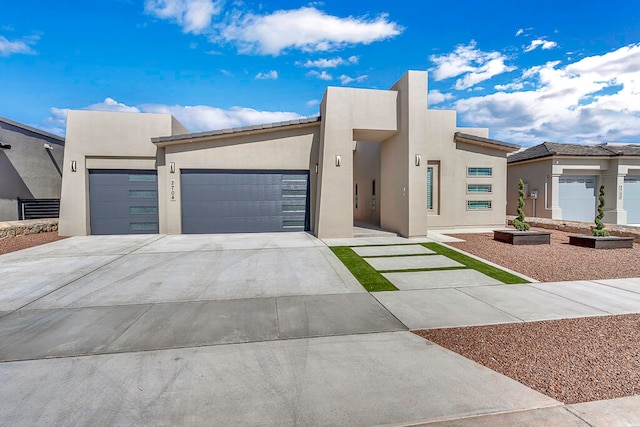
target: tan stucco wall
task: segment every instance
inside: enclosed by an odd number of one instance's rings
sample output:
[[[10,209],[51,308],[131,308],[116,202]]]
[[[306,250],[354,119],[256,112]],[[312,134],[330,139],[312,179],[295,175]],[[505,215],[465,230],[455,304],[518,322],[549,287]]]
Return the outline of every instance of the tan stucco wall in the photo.
[[[90,234],[88,183],[88,169],[156,169],[156,148],[151,141],[152,137],[171,135],[174,129],[181,131],[185,128],[177,125],[169,114],[150,114],[88,111],[68,111],[67,128],[63,172],[59,234],[65,236]],[[76,161],[76,172],[71,171],[71,161]]]
[[[160,217],[160,233],[180,234],[182,230],[181,220],[180,171],[184,169],[217,169],[256,170],[304,170],[310,172],[310,210],[312,225],[315,208],[315,190],[317,186],[317,176],[315,172],[315,165],[318,161],[318,144],[320,129],[318,124],[308,125],[297,128],[287,127],[249,135],[243,134],[193,142],[166,146],[164,150],[165,166],[159,168],[159,200],[163,201],[161,212],[166,212],[166,216]],[[169,173],[168,169],[172,161],[175,165],[175,173]],[[172,183],[175,193],[175,199],[171,199],[169,194]]]
[[[551,204],[553,192],[551,176],[552,164],[551,159],[543,159],[538,161],[527,163],[517,163],[507,166],[507,215],[517,215],[518,185],[519,178],[525,183],[525,216],[531,217],[552,218],[552,213]],[[539,197],[535,200],[529,197],[531,191],[537,191]]]

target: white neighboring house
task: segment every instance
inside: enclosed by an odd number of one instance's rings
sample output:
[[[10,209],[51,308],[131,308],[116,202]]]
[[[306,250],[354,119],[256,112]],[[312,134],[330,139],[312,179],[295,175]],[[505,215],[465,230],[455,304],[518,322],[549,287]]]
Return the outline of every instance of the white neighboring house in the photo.
[[[508,156],[507,186],[508,190],[507,214],[516,215],[518,193],[517,184],[519,179],[524,180],[526,197],[525,215],[535,217],[574,221],[593,222],[597,211],[599,185],[605,185],[605,223],[624,225],[640,225],[640,144],[609,143],[598,145],[584,145],[547,142]]]

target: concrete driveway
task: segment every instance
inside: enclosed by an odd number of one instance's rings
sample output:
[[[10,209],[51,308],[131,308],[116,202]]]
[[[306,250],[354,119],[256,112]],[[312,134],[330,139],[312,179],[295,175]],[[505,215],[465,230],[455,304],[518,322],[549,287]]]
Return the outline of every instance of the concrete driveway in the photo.
[[[228,235],[76,237],[0,257],[0,425],[365,425],[421,423],[497,414],[508,424],[540,419],[568,425],[585,425],[556,401],[410,333],[405,325],[359,285],[323,242],[305,233]]]

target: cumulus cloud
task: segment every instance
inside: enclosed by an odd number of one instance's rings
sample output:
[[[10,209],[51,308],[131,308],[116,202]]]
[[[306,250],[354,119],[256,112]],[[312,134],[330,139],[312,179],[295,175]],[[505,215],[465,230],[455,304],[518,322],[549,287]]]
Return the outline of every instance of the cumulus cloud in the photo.
[[[261,72],[256,75],[255,79],[260,80],[274,80],[278,79],[278,72],[275,70],[271,70],[271,71],[264,73]]]
[[[21,40],[17,40],[11,41],[4,36],[0,36],[0,56],[5,57],[15,54],[36,54],[32,47],[38,40],[37,36],[28,37]]]
[[[203,32],[211,26],[212,17],[219,14],[221,11],[222,1],[204,0],[145,0],[145,11],[149,14],[161,19],[166,19],[175,22],[182,28],[185,33],[191,33],[198,34]]]
[[[298,9],[277,11],[270,14],[260,15],[249,13],[239,16],[220,28],[220,37],[223,41],[237,43],[240,52],[276,56],[288,50],[293,49],[309,52],[320,52],[357,44],[369,44],[399,35],[403,30],[398,24],[389,21],[387,15],[381,15],[374,19],[350,17],[343,18],[327,14],[313,7],[304,7]]]
[[[557,47],[557,43],[549,40],[535,39],[536,40],[532,40],[530,44],[524,49],[525,52],[529,52],[534,50],[540,47],[543,50],[548,50]]]
[[[314,99],[307,101],[306,104],[307,107],[312,107],[316,106],[320,104],[320,100]]]
[[[143,113],[158,113],[171,114],[175,117],[188,129],[192,132],[196,132],[230,128],[269,123],[298,119],[303,117],[296,112],[278,111],[262,111],[250,108],[236,106],[226,109],[202,105],[190,106],[155,104],[143,104],[136,106],[132,106],[117,101],[112,98],[107,98],[103,101],[86,106],[83,110]],[[64,135],[68,109],[54,108],[50,109],[51,115],[46,121],[46,130],[60,135]]]
[[[339,66],[346,65],[357,64],[359,60],[359,56],[352,56],[344,60],[342,57],[329,58],[322,58],[315,60],[307,60],[303,65],[304,67],[309,68],[335,68]]]
[[[432,90],[428,92],[428,101],[429,105],[435,105],[450,100],[454,98],[453,94],[449,93],[442,93],[438,90]]]
[[[513,83],[495,85],[494,88],[499,91],[515,90],[519,90],[523,89],[524,85],[523,83],[519,82],[511,82]]]
[[[505,65],[505,62],[508,58],[499,52],[484,52],[476,48],[476,43],[473,39],[468,45],[458,45],[453,52],[443,55],[430,55],[429,60],[436,65],[430,69],[436,81],[439,81],[454,77],[461,76],[455,83],[456,90],[464,90],[500,74],[513,71],[517,67]]]
[[[339,77],[339,78],[342,85],[347,85],[351,83],[359,83],[367,79],[369,75],[363,75],[356,77],[351,77],[345,74],[344,74]]]
[[[587,57],[563,67],[558,60],[524,70],[521,79],[531,90],[508,93],[500,92],[484,96],[462,99],[456,102],[456,109],[466,122],[491,128],[496,138],[531,146],[546,141],[554,141],[578,143],[595,143],[615,140],[639,142],[638,131],[640,127],[640,43],[626,46],[608,53]]]
[[[317,78],[321,80],[329,81],[333,80],[333,76],[325,71],[319,72],[315,70],[312,70],[307,73],[307,76],[313,77]]]

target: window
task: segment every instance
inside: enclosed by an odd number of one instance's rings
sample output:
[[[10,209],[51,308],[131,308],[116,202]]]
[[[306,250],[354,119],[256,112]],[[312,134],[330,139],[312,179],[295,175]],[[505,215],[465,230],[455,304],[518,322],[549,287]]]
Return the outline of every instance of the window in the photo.
[[[154,231],[158,229],[158,223],[154,222],[142,222],[138,223],[130,223],[130,230],[133,231]]]
[[[467,170],[467,176],[472,177],[492,177],[492,168],[490,167],[468,167]]]
[[[492,184],[467,184],[467,193],[492,193]]]
[[[154,174],[150,173],[146,173],[144,174],[129,174],[128,177],[128,181],[131,182],[156,182],[158,177]]]
[[[155,190],[129,190],[129,198],[132,199],[157,199],[157,191]]]
[[[155,206],[130,206],[129,209],[130,214],[134,215],[139,214],[157,214],[158,212],[157,207]]]
[[[489,200],[483,200],[475,201],[468,200],[467,203],[467,210],[488,210],[492,208],[492,202]]]
[[[439,214],[439,161],[430,161],[427,165],[427,210],[428,214]]]

